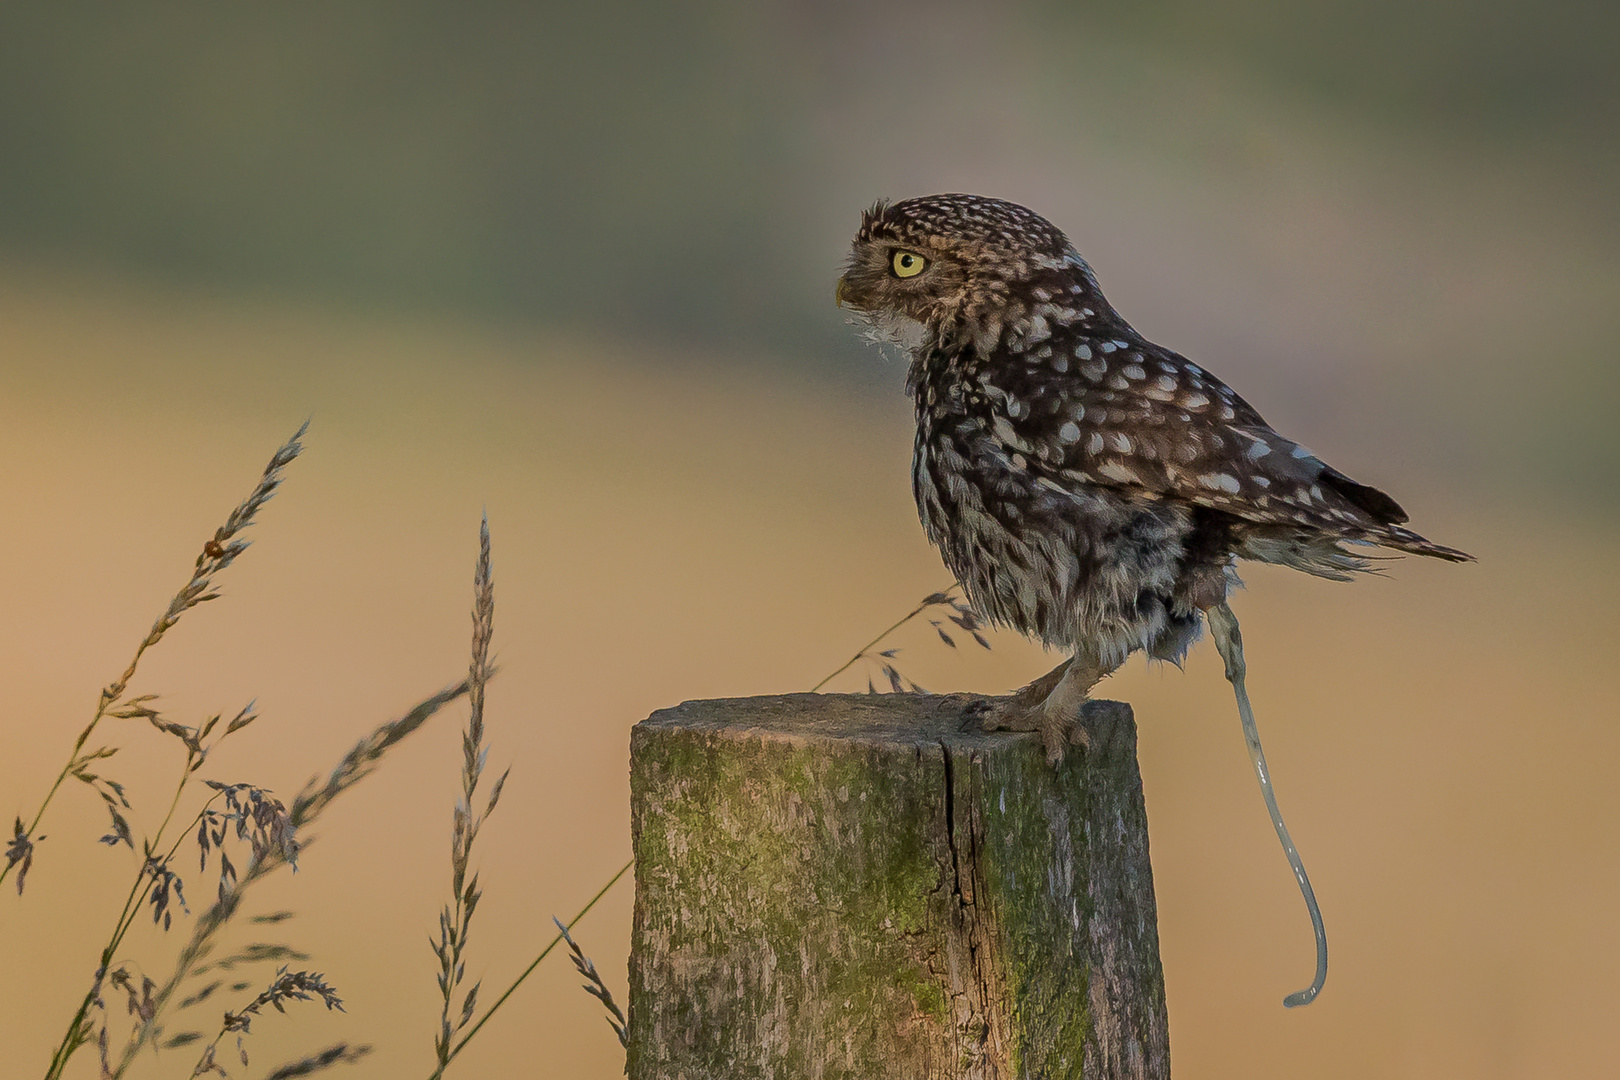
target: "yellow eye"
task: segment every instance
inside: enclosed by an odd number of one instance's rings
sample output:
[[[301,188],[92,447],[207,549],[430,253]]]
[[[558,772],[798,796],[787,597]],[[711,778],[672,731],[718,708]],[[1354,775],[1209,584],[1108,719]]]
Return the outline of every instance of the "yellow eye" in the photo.
[[[928,266],[928,261],[920,255],[907,251],[900,250],[895,252],[892,257],[891,264],[892,271],[896,277],[907,278],[915,276],[923,271]]]

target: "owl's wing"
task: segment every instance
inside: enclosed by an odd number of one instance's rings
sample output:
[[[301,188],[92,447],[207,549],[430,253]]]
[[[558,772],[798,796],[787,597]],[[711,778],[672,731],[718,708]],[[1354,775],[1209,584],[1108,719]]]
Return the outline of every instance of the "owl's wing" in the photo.
[[[1368,541],[1450,557],[1448,552],[1399,527],[1408,515],[1385,493],[1349,479],[1298,444],[1273,431],[1253,408],[1221,381],[1175,353],[1138,342],[1082,346],[1062,370],[1034,361],[981,382],[994,436],[1023,458],[1042,483],[1052,486],[1103,485],[1213,508],[1247,523]]]

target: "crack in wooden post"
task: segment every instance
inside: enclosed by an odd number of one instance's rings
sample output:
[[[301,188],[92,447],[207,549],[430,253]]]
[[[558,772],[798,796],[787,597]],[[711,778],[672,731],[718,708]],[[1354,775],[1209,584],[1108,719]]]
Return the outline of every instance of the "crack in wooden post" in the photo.
[[[1092,745],[1052,769],[1033,733],[978,732],[967,718],[968,695],[804,695],[691,702],[653,714],[632,735],[632,816],[637,885],[631,958],[629,1075],[634,1080],[931,1080],[1167,1079],[1168,1040],[1145,817],[1130,708],[1117,702],[1090,702],[1084,717]]]

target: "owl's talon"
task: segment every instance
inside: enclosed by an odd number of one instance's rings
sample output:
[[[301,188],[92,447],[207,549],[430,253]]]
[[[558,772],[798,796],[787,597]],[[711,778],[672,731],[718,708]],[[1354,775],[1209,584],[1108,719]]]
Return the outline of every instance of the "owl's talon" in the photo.
[[[983,732],[1007,731],[1040,733],[1047,762],[1054,766],[1061,763],[1069,746],[1090,747],[1089,736],[1080,720],[1079,707],[1066,708],[1047,702],[1031,705],[1023,695],[1013,695],[971,703],[965,708],[964,729],[974,724]]]
[[[961,730],[982,733],[989,733],[1000,730],[1006,730],[995,719],[994,702],[981,700],[970,704],[964,708]]]
[[[992,730],[984,727],[984,716],[991,709],[993,702],[982,697],[950,694],[951,704],[959,706],[962,719],[957,729],[964,732]]]
[[[1041,728],[1042,738],[1048,764],[1055,767],[1063,761],[1068,746],[1073,745],[1085,749],[1090,748],[1090,739],[1077,708],[1072,713],[1061,714],[1054,710],[1045,714],[1046,724]]]
[[[967,707],[969,718],[977,723],[980,730],[986,733],[1000,731],[1028,732],[1041,730],[1041,720],[1037,710],[1030,708],[1019,701],[1015,694],[1004,697],[980,700]]]

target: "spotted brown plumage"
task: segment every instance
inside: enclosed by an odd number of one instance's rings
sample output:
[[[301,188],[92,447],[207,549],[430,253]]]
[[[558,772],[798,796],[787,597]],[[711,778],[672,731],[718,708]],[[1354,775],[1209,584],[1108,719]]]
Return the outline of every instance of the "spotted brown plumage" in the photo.
[[[1087,690],[1134,651],[1176,661],[1197,636],[1202,613],[1226,600],[1238,558],[1275,563],[1340,580],[1370,565],[1345,545],[1373,545],[1460,562],[1472,558],[1405,529],[1406,512],[1382,491],[1357,483],[1269,427],[1256,410],[1210,372],[1139,335],[1107,302],[1091,269],[1058,228],[1020,205],[972,195],[948,194],[877,205],[864,216],[838,290],[838,300],[910,347],[908,389],[917,404],[913,488],[924,528],[982,616],[1071,653],[1071,659],[996,709],[992,724],[1042,730],[1050,757],[1060,757]]]

